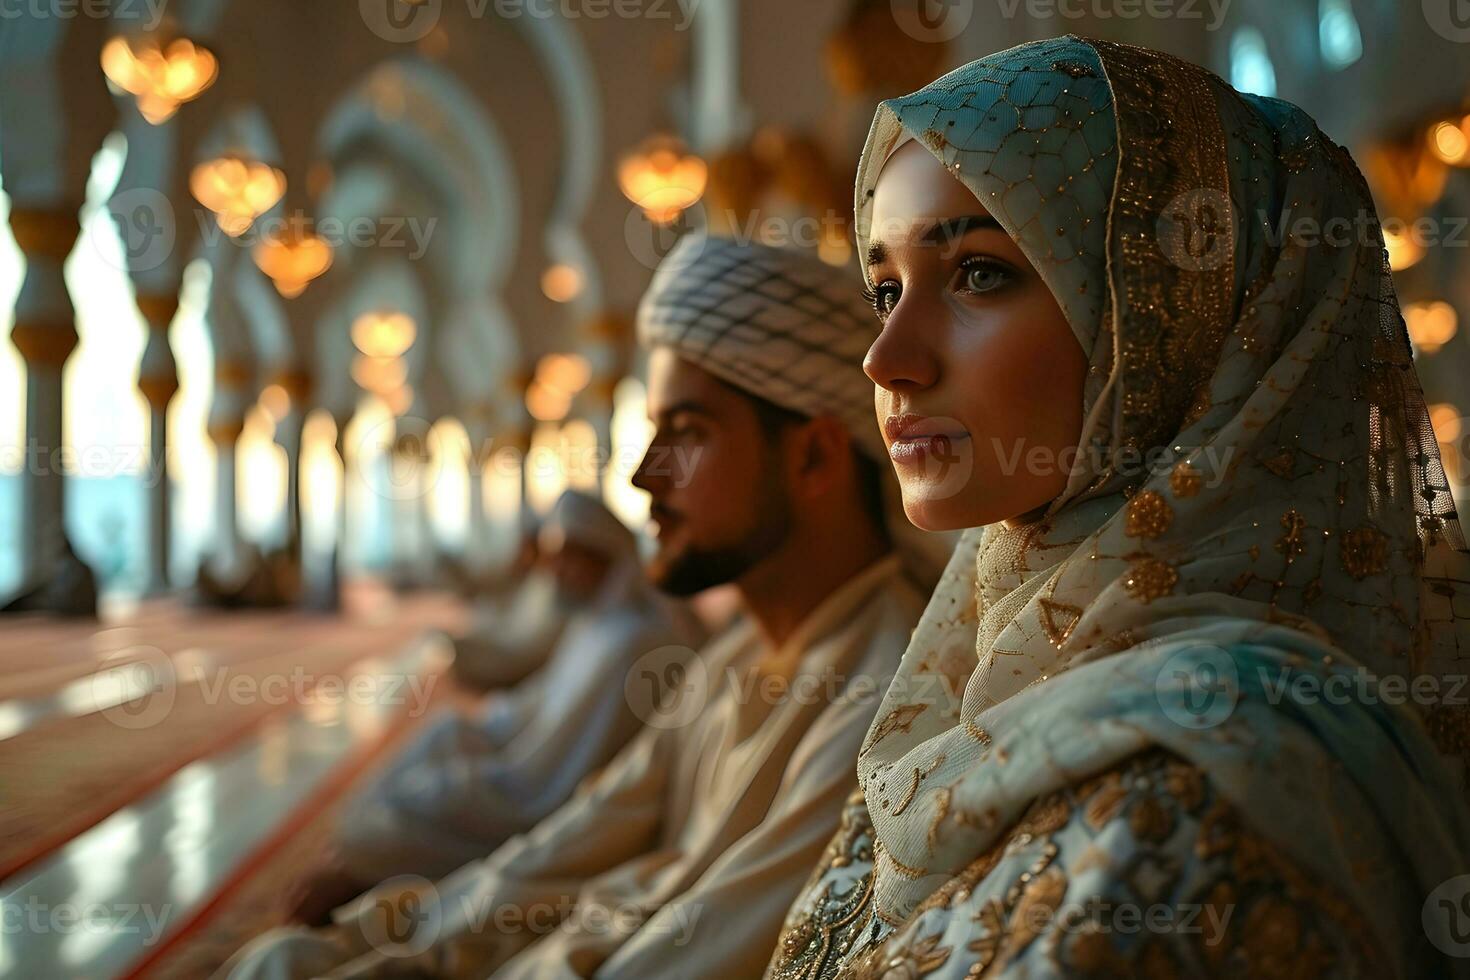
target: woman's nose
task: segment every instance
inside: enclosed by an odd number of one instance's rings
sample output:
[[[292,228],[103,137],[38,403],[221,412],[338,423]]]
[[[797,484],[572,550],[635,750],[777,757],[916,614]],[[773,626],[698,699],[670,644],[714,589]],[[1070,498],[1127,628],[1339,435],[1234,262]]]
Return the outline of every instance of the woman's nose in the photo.
[[[934,351],[921,325],[924,321],[918,307],[901,298],[885,322],[878,337],[869,348],[864,360],[864,371],[876,385],[894,392],[919,390],[933,385],[939,378],[939,364]]]

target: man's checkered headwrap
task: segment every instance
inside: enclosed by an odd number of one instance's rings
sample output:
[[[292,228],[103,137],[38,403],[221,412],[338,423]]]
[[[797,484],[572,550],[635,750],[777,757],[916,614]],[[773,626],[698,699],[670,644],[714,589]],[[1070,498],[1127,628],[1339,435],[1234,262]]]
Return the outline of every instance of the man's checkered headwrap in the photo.
[[[808,252],[692,233],[681,239],[661,262],[637,312],[639,341],[647,347],[667,346],[692,363],[748,393],[810,418],[829,414],[844,422],[858,448],[887,467],[887,455],[874,416],[874,386],[861,369],[864,355],[879,331],[877,321],[861,292],[861,282],[851,271],[832,267]]]

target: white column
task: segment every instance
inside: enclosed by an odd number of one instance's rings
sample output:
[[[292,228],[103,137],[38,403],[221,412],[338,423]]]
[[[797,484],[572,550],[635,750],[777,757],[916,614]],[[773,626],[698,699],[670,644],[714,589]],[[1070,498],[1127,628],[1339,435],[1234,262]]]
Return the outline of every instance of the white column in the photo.
[[[246,387],[249,377],[249,369],[240,362],[226,360],[215,363],[215,395],[208,423],[208,434],[216,448],[215,539],[213,553],[213,569],[220,577],[228,579],[243,570],[243,553],[238,523],[236,450],[244,424],[244,416],[247,406]]]
[[[169,344],[168,331],[178,307],[178,296],[166,294],[139,294],[136,302],[146,322],[148,334],[139,370],[139,387],[148,404],[149,458],[144,489],[146,500],[146,591],[156,593],[167,590],[171,533],[171,490],[168,461],[167,409],[179,386],[176,363]]]
[[[465,411],[464,422],[468,444],[468,453],[466,461],[467,475],[468,516],[463,559],[466,570],[477,576],[487,572],[491,564],[491,534],[488,516],[484,501],[484,471],[486,462],[494,448],[492,422],[495,414],[493,405],[489,401],[468,406]]]
[[[11,338],[26,364],[25,467],[22,483],[21,558],[24,581],[29,582],[47,574],[56,554],[49,553],[51,534],[63,531],[65,476],[60,465],[63,434],[63,405],[62,382],[64,364],[77,343],[73,310],[61,269],[81,230],[75,206],[27,207],[18,204],[12,207],[10,222],[17,243],[26,260],[26,270],[17,299]]]
[[[344,575],[345,544],[348,539],[349,529],[347,498],[350,475],[346,442],[346,429],[351,420],[350,415],[335,415],[335,450],[341,468],[335,504],[335,533],[328,553],[312,563],[312,568],[320,571],[308,574],[308,583],[306,605],[319,611],[330,612],[339,610],[341,606],[341,585]]]
[[[294,556],[300,561],[302,554],[302,526],[301,471],[302,438],[308,405],[313,389],[313,379],[305,368],[293,367],[281,372],[273,381],[287,393],[290,408],[286,416],[278,422],[276,439],[286,453],[287,463],[287,540]]]

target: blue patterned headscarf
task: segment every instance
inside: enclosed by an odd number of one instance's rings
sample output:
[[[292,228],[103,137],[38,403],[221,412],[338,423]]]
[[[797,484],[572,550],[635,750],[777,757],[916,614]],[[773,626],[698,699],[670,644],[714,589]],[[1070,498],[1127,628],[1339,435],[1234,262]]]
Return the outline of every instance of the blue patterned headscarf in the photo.
[[[1065,38],[1027,45],[961,67],[914,94],[880,103],[858,173],[855,207],[859,256],[865,255],[870,233],[873,192],[882,167],[899,143],[911,138],[924,143],[988,210],[1019,245],[1055,295],[1084,350],[1092,348],[1107,297],[1105,258],[1107,208],[1116,174],[1116,125],[1112,111],[1112,95],[1096,51],[1081,40]]]

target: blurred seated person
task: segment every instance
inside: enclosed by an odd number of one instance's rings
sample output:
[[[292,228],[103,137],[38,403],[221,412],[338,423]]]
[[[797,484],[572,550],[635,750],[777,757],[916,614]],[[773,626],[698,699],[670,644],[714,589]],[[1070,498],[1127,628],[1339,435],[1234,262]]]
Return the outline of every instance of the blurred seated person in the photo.
[[[540,529],[532,522],[524,529],[517,552],[507,568],[495,575],[472,579],[466,576],[461,584],[473,599],[470,626],[461,636],[447,638],[454,648],[452,675],[459,684],[478,690],[490,690],[518,683],[545,664],[569,621],[590,598],[562,585],[549,560],[543,560],[539,542]]]
[[[623,686],[627,673],[644,653],[671,647],[689,648],[701,641],[692,617],[645,582],[633,534],[598,499],[577,491],[567,491],[558,501],[539,534],[542,557],[560,589],[578,606],[545,666],[512,690],[491,695],[478,716],[469,719],[451,711],[431,723],[416,741],[344,811],[332,856],[291,895],[291,918],[306,924],[326,924],[331,910],[383,880],[398,875],[440,876],[492,851],[512,835],[527,830],[563,803],[582,779],[606,763],[640,727]]]
[[[206,556],[199,565],[191,598],[195,605],[224,609],[277,608],[297,603],[302,597],[302,573],[299,549],[293,541],[265,553],[248,541],[239,546],[238,557],[233,563],[216,555]]]

